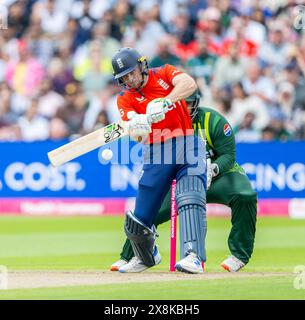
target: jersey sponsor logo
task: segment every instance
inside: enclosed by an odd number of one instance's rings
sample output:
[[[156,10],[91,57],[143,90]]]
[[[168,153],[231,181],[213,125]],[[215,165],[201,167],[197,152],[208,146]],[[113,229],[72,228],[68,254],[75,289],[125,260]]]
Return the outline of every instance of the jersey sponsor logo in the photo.
[[[172,76],[176,75],[174,74],[181,72],[179,70],[175,70],[172,72]]]
[[[164,80],[160,79],[158,79],[157,83],[165,90],[167,90],[169,88],[169,84],[167,84]]]
[[[170,106],[168,107],[168,111],[170,111],[174,109],[175,108],[177,108],[177,106],[181,107],[182,105],[181,101],[180,100],[174,103]]]
[[[227,137],[231,135],[232,133],[231,126],[230,128],[229,124],[225,124],[224,127],[223,131],[224,131],[225,136],[227,136]]]
[[[143,95],[141,98],[137,98],[136,96],[136,100],[140,103],[141,103],[147,100]]]

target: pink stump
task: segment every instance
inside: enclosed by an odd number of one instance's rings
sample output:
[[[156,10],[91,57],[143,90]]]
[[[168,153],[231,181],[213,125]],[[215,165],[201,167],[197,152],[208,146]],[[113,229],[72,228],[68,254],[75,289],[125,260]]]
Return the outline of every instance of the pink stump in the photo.
[[[176,180],[173,180],[171,190],[171,210],[170,237],[170,272],[174,272],[175,271],[176,257],[176,243],[177,223],[177,210],[175,196],[176,184]]]

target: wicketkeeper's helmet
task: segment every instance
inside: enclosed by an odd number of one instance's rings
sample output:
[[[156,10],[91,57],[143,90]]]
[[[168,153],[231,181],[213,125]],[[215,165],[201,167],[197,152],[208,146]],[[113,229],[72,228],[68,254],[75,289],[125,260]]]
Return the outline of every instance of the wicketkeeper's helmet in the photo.
[[[193,120],[196,116],[198,113],[198,108],[201,97],[200,91],[198,90],[196,90],[193,94],[186,98],[185,99],[186,103],[188,104],[192,103],[192,107],[190,111],[190,115],[192,119]]]
[[[112,59],[113,74],[119,85],[128,88],[122,79],[122,77],[135,70],[138,65],[142,74],[143,79],[142,86],[143,84],[145,75],[148,75],[148,65],[147,61],[145,57],[140,55],[135,49],[126,47],[127,48],[122,48],[116,52]]]

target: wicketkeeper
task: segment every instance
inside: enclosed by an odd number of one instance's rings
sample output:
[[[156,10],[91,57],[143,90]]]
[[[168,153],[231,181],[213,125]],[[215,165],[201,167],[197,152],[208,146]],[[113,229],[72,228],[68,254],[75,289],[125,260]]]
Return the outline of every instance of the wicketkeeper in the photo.
[[[198,107],[200,96],[197,92],[186,99],[192,118],[194,127],[199,135],[208,142],[206,146],[208,162],[207,177],[207,203],[217,203],[226,205],[230,207],[232,213],[231,220],[232,226],[228,240],[228,244],[231,255],[221,263],[222,267],[230,272],[236,272],[248,263],[253,251],[254,245],[256,227],[257,205],[257,194],[252,188],[250,182],[243,169],[236,162],[236,148],[233,130],[227,120],[220,114],[213,109]],[[111,271],[116,271],[129,265],[134,255],[130,242],[126,240],[119,260],[111,266]],[[165,199],[155,222],[156,227],[160,224],[170,220],[170,191]],[[133,264],[134,270],[139,270],[138,266]]]

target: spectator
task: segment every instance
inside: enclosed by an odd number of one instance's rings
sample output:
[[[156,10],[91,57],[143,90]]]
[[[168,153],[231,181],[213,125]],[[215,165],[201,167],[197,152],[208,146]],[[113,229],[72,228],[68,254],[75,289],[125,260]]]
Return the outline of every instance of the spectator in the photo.
[[[188,11],[184,8],[180,8],[177,14],[174,18],[172,25],[169,27],[169,31],[174,37],[176,43],[175,46],[175,53],[180,59],[184,61],[191,57],[195,55],[196,51],[195,33],[194,29],[190,23],[190,17]]]
[[[255,114],[251,112],[247,112],[249,113],[246,113],[243,119],[239,125],[234,128],[236,142],[258,142],[260,139],[260,133],[254,128],[253,123],[255,120]]]
[[[121,46],[120,42],[118,40],[111,36],[110,30],[110,26],[108,22],[98,22],[100,23],[96,24],[93,30],[93,40],[98,40],[103,51],[105,57],[111,58],[112,56]]]
[[[27,141],[46,140],[49,136],[49,121],[43,117],[38,113],[38,99],[33,99],[30,106],[24,115],[18,119],[18,124],[20,129],[21,135],[22,140]]]
[[[262,141],[272,141],[276,139],[276,133],[273,127],[268,125],[268,126],[265,127],[262,131],[262,135],[261,137]]]
[[[96,130],[103,127],[107,126],[109,123],[108,117],[106,111],[102,110],[99,114],[97,118],[96,123],[94,127],[94,130]]]
[[[67,124],[70,134],[79,134],[83,132],[83,123],[87,107],[88,107],[88,102],[84,94],[81,89],[80,85],[75,83],[70,83],[65,87],[66,93],[65,97],[66,103],[65,107],[58,109],[56,116],[60,118]]]
[[[222,47],[224,36],[222,31],[221,20],[221,11],[216,7],[211,6],[206,9],[199,14],[200,18],[198,28],[208,35],[209,49],[210,52],[216,55],[222,55]]]
[[[231,104],[231,99],[228,97],[219,93],[218,97],[216,99],[215,106],[218,112],[219,112],[223,115],[224,115],[231,125],[234,123],[234,114],[232,113]]]
[[[76,18],[77,28],[76,35],[74,41],[75,48],[82,44],[91,39],[91,32],[93,28],[97,21],[92,15],[91,11],[90,10],[90,0],[84,0],[82,4],[82,9],[84,9],[80,13],[79,17]]]
[[[293,109],[298,109],[305,110],[305,78],[301,76],[301,75],[297,66],[292,65],[288,65],[285,69],[285,75],[284,79],[293,86],[293,87],[295,91],[295,99]]]
[[[216,56],[213,55],[208,52],[208,47],[207,38],[205,37],[200,37],[197,41],[198,50],[197,54],[193,57],[186,61],[186,66],[190,73],[190,74],[196,78],[202,78],[204,79],[206,84],[210,84],[214,71],[216,60]]]
[[[171,36],[167,35],[166,35],[162,37],[158,43],[158,54],[152,58],[151,62],[150,63],[150,67],[157,67],[161,66],[165,64],[169,64],[182,67],[182,62],[179,57],[172,53],[171,46],[172,48],[172,40]]]
[[[179,5],[178,7],[179,1],[180,0],[162,0],[160,6],[160,20],[167,30],[169,30],[172,28],[174,19],[178,15]]]
[[[19,60],[17,61],[9,60],[6,71],[5,78],[8,83],[13,90],[19,95],[24,96],[33,97],[37,92],[40,82],[44,76],[45,72],[43,66],[39,63],[37,59],[31,55],[30,49],[25,41],[20,40],[18,44],[19,54]]]
[[[13,30],[14,34],[15,34],[16,38],[20,38],[26,30],[26,29],[29,25],[29,15],[26,14],[27,5],[26,1],[16,1],[9,7],[8,20],[8,28]]]
[[[103,89],[106,85],[109,79],[112,78],[112,68],[111,63],[111,59],[103,56],[100,44],[98,41],[91,41],[90,47],[89,56],[74,67],[74,75],[75,79],[81,81],[86,94],[90,97],[95,93]]]
[[[54,140],[59,140],[64,139],[69,137],[70,133],[66,124],[61,118],[55,117],[51,119],[49,128],[50,130],[49,135],[49,139]]]
[[[157,54],[157,44],[161,38],[165,35],[165,29],[147,7],[138,7],[135,12],[136,19],[130,26],[126,28],[123,39],[124,46],[132,46],[144,55],[150,58]]]
[[[38,107],[38,111],[40,115],[42,115],[47,118],[50,119],[55,116],[56,112],[57,114],[58,109],[64,107],[65,103],[63,96],[53,90],[51,79],[47,78],[45,78],[41,83],[39,90]]]
[[[0,86],[0,127],[4,127],[13,125],[17,122],[18,118],[18,116],[11,108],[11,99],[12,93],[11,91],[5,82],[2,82]]]
[[[0,37],[0,82],[4,81],[6,68],[7,66],[7,60],[8,58],[6,54],[4,53],[3,46],[5,40],[4,39]]]
[[[277,98],[277,103],[280,107],[284,115],[288,118],[292,115],[294,103],[295,103],[295,89],[291,83],[287,82],[281,82],[277,90],[278,91]]]
[[[285,115],[281,112],[279,112],[273,116],[271,122],[270,121],[270,125],[274,130],[275,134],[275,138],[276,140],[285,141],[289,140],[293,138],[293,134],[287,129],[285,123],[286,119]]]
[[[101,19],[105,13],[109,9],[111,5],[111,1],[92,0],[88,3],[84,3],[86,2],[82,0],[70,0],[72,3],[70,7],[70,14],[73,19],[76,19],[81,18],[86,10],[86,6],[90,6],[87,10],[88,14],[93,18],[97,20]]]
[[[66,86],[70,83],[71,83],[76,79],[74,79],[72,71],[69,66],[65,65],[62,59],[58,57],[54,57],[51,61],[48,68],[48,76],[52,82],[52,88],[53,86],[55,92],[59,93],[60,95],[64,95]]]
[[[196,25],[198,22],[198,15],[201,9],[206,9],[208,0],[192,0],[187,3],[187,9],[189,14],[191,27],[192,26],[196,26]],[[229,0],[223,0],[222,3],[227,2],[229,2]]]
[[[246,37],[245,33],[244,32],[244,22],[241,17],[234,17],[232,20],[231,25],[226,35],[226,37],[224,41],[222,46],[222,50],[223,54],[227,54],[229,49],[230,48],[232,44],[238,47],[240,56],[245,57],[252,58],[256,57],[257,53],[258,45],[254,42]]]
[[[67,23],[68,17],[67,12],[63,11],[60,7],[58,1],[54,0],[48,0],[44,1],[37,1],[33,7],[32,19],[34,23],[40,23],[42,30],[50,35],[55,36],[60,33],[64,32]]]
[[[261,23],[253,20],[251,16],[251,8],[247,7],[243,9],[241,9],[241,16],[243,19],[244,24],[243,29],[245,37],[246,38],[252,41],[259,46],[261,46],[265,40],[266,38],[267,31],[264,25]]]
[[[115,3],[117,4],[110,9],[104,16],[106,21],[110,23],[110,36],[118,40],[118,41],[122,41],[122,40],[127,28],[131,25],[134,18],[130,13],[131,13],[131,6],[129,2],[125,0],[119,0]]]
[[[17,124],[12,124],[14,125],[0,127],[0,141],[7,142],[11,142],[21,140],[20,129]]]
[[[291,45],[285,41],[284,32],[284,25],[279,22],[277,22],[272,25],[269,36],[269,41],[264,42],[260,50],[258,55],[261,60],[267,64],[272,66],[273,74],[282,71],[287,63],[290,57],[291,49]]]
[[[241,81],[246,71],[246,63],[247,63],[245,59],[240,57],[239,53],[239,49],[236,45],[236,43],[232,43],[228,51],[228,55],[219,58],[219,59],[216,63],[214,76],[215,75],[212,85],[214,87],[217,89],[230,85],[232,83]]]
[[[240,82],[233,85],[233,90],[232,112],[233,117],[231,125],[235,126],[239,126],[247,113],[252,113],[255,117],[252,124],[253,128],[258,131],[265,127],[270,121],[269,113],[267,108],[260,98],[254,95],[248,95],[245,91],[242,84]]]
[[[175,16],[174,20],[172,33],[178,37],[180,43],[184,45],[187,45],[194,40],[194,29],[190,24],[190,16],[188,12],[185,8],[180,8],[177,15]]]
[[[40,24],[36,23],[37,24],[32,24],[25,33],[24,36],[25,41],[26,41],[31,49],[32,53],[44,67],[46,69],[55,52],[55,43],[42,31],[41,26]]]
[[[73,57],[73,65],[79,64],[81,60],[82,61],[88,57],[90,49],[91,43],[92,41],[96,42],[98,41],[103,52],[104,57],[111,59],[112,55],[121,47],[120,43],[114,38],[110,36],[110,26],[108,22],[104,21],[96,24],[95,25],[92,32],[92,40],[86,42],[82,45],[78,47]]]
[[[271,106],[275,100],[275,84],[270,78],[263,76],[261,67],[256,60],[248,65],[246,77],[242,81],[242,83],[246,93],[250,95],[256,96],[262,100],[267,106]]]

